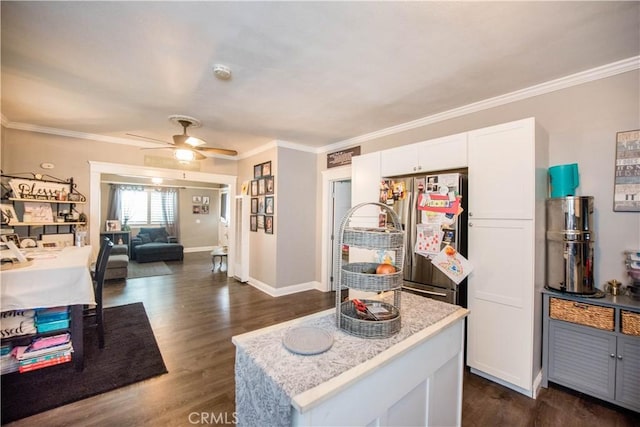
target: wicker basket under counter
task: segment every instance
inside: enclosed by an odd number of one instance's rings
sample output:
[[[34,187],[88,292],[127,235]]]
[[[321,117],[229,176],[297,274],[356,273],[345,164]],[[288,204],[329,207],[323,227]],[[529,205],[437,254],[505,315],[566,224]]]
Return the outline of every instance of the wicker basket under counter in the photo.
[[[615,321],[614,309],[610,307],[604,307],[597,305],[552,297],[550,300],[549,316],[554,319],[560,320],[610,331],[614,331]]]
[[[640,336],[640,313],[623,310],[621,310],[621,333],[628,335]]]

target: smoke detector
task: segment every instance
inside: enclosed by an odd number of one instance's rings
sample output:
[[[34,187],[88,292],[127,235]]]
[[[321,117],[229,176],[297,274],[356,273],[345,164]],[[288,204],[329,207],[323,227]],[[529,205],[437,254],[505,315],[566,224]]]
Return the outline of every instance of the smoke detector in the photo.
[[[231,72],[230,68],[224,65],[220,64],[216,64],[215,66],[214,64],[213,70],[215,77],[221,80],[229,80],[231,77]]]

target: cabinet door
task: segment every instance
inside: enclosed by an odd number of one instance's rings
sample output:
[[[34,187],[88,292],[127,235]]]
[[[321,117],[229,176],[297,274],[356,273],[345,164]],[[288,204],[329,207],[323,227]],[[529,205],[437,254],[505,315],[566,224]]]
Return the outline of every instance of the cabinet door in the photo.
[[[390,177],[415,173],[419,172],[418,167],[418,144],[411,144],[381,151],[380,166],[381,176],[386,177]]]
[[[535,159],[535,124],[532,118],[468,132],[469,206],[469,219],[478,218],[511,219],[532,219],[536,194]]]
[[[422,142],[418,146],[418,172],[429,172],[450,169],[466,167],[468,162],[467,153],[467,133],[463,133]]]
[[[640,338],[622,336],[618,338],[617,353],[616,380],[616,400],[631,406],[637,411],[640,411]]]
[[[532,387],[533,329],[534,269],[533,238],[533,220],[470,220],[468,227],[468,257],[474,268],[468,279],[468,307],[470,311],[468,319],[467,362],[470,367],[491,375],[530,392]]]
[[[614,399],[616,360],[616,338],[613,334],[586,327],[581,327],[559,321],[551,321],[549,329],[549,380],[604,399]]]
[[[352,179],[351,183],[352,187],[351,195],[352,207],[362,203],[379,202],[380,186],[381,177],[380,172],[380,151],[368,154],[352,157]],[[374,227],[378,227],[378,214],[380,209],[375,206],[366,206],[355,211],[352,217],[351,223],[353,226]]]

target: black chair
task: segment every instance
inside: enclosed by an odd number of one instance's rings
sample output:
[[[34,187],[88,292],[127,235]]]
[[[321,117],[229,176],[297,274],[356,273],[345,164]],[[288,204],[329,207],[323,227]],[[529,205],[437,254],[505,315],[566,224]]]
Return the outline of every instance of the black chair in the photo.
[[[110,239],[105,238],[98,254],[94,272],[92,276],[96,303],[96,307],[86,308],[83,313],[85,318],[95,318],[95,322],[89,326],[94,326],[98,328],[99,348],[104,348],[105,341],[104,338],[103,300],[103,287],[109,256],[114,244]]]

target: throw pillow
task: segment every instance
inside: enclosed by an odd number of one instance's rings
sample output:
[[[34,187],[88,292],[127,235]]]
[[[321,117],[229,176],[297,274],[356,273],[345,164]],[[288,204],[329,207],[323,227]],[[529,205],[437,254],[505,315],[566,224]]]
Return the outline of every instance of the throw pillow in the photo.
[[[151,243],[151,239],[149,235],[150,234],[142,233],[141,233],[137,235],[142,241],[143,244],[147,243]]]
[[[163,237],[159,237],[155,239],[154,242],[168,243],[168,242],[167,238]]]

